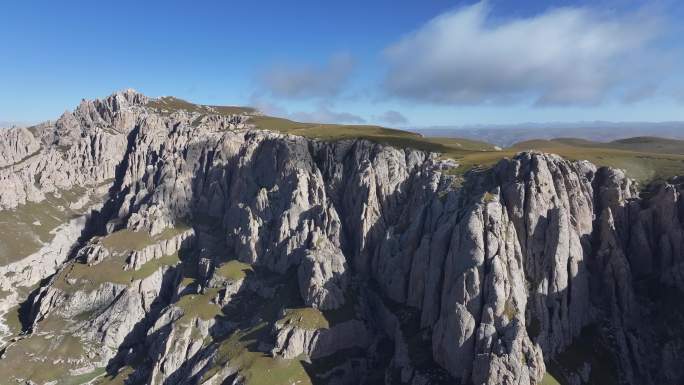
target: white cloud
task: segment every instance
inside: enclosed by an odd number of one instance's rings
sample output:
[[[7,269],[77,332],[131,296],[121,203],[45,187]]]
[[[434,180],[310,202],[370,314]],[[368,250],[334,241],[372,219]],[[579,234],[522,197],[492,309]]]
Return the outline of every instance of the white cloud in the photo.
[[[631,104],[636,103],[649,98],[657,94],[658,89],[658,85],[650,83],[643,83],[634,88],[628,89],[626,91],[622,97],[622,101],[626,104]]]
[[[288,109],[277,103],[256,95],[251,95],[250,104],[258,110],[267,115],[280,117],[302,122],[327,123],[364,123],[367,121],[360,116],[352,113],[331,110],[330,106],[320,102],[313,110],[306,111],[300,110],[289,113]]]
[[[398,125],[407,124],[408,120],[403,114],[397,111],[393,110],[388,110],[381,115],[374,118],[378,120],[389,124]]]
[[[680,88],[675,88],[671,93],[671,94],[675,101],[681,104],[684,104],[684,87]]]
[[[289,114],[289,118],[296,121],[306,122],[327,123],[354,123],[358,124],[367,122],[362,117],[348,112],[339,112],[333,111],[324,106],[319,106],[316,110],[308,112],[304,111],[300,111]]]
[[[319,67],[308,65],[295,66],[289,65],[282,65],[273,67],[259,76],[258,81],[262,89],[276,97],[305,99],[310,98],[327,98],[337,96],[343,89],[354,67],[354,61],[350,54],[341,53],[332,56],[327,64]]]
[[[384,53],[390,67],[383,85],[388,95],[427,102],[451,104],[504,103],[530,99],[539,104],[592,104],[600,102],[614,90],[620,89],[628,82],[639,78],[638,67],[630,65],[630,58],[646,55],[644,51],[660,32],[659,17],[653,12],[643,11],[633,15],[606,14],[591,8],[557,8],[532,17],[497,22],[492,20],[489,6],[485,1],[442,14],[386,49]]]

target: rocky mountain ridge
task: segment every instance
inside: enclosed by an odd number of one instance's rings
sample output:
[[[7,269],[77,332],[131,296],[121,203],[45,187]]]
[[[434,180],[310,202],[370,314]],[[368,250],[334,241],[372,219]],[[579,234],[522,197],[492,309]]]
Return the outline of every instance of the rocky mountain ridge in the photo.
[[[101,100],[85,101],[54,123],[0,133],[0,207],[3,213],[21,213],[30,206],[68,195],[69,220],[50,230],[53,238],[25,255],[8,253],[2,267],[0,310],[16,313],[21,325],[7,328],[0,373],[18,383],[276,384],[280,383],[541,384],[547,371],[563,383],[675,384],[684,381],[684,373],[677,363],[684,347],[684,335],[675,322],[683,317],[677,292],[684,289],[684,209],[681,180],[675,179],[641,195],[622,171],[535,152],[522,153],[487,170],[471,170],[463,180],[451,174],[455,163],[430,153],[360,140],[321,141],[255,129],[248,113],[219,113],[215,109],[167,110],[131,89]]]

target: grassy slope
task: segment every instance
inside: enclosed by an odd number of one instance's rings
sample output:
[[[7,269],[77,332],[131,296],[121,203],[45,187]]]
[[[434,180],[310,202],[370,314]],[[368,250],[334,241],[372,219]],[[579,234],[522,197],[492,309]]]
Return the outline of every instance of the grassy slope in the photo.
[[[274,322],[282,323],[293,317],[291,321],[314,327],[327,322],[322,314],[314,309],[301,307],[301,300],[296,282],[288,279],[288,274],[277,278],[280,283],[272,299],[266,299],[248,292],[243,292],[235,295],[228,305],[221,308],[210,300],[217,295],[216,289],[209,289],[201,294],[186,294],[175,304],[183,309],[189,319],[196,317],[225,318],[237,323],[237,329],[224,336],[217,335],[205,341],[207,349],[215,349],[216,354],[208,364],[208,371],[203,374],[203,379],[206,380],[228,365],[238,370],[246,385],[274,385],[288,383],[294,383],[304,385],[312,383],[300,359],[279,359],[257,350],[258,342],[270,335]],[[258,274],[258,280],[268,282],[275,277],[269,273],[255,269],[249,265],[235,261],[230,261],[218,268],[218,273],[226,278],[235,278],[240,279]],[[192,310],[187,306],[189,300],[200,304],[202,311]],[[283,308],[291,308],[283,319],[279,318]]]
[[[246,113],[250,114],[256,111],[252,108],[246,107],[224,106],[215,106],[194,104],[178,98],[172,97],[162,97],[151,101],[146,105],[161,112],[166,112],[171,113],[178,110],[185,110],[191,112],[195,112],[203,114],[217,114],[225,115]]]
[[[560,138],[553,141],[571,145],[579,146],[603,148],[608,148],[622,150],[641,152],[647,152],[663,154],[675,154],[684,155],[684,140],[679,140],[645,136],[643,137],[635,137],[617,140],[609,142],[595,142],[587,140],[571,138]]]
[[[98,355],[99,347],[76,336],[79,322],[93,317],[93,311],[89,311],[68,319],[54,313],[40,321],[33,333],[25,336],[20,336],[21,328],[17,308],[13,308],[5,317],[5,322],[16,339],[5,352],[0,364],[0,377],[13,380],[17,378],[29,379],[40,384],[55,381],[60,384],[73,385],[85,384],[96,378],[104,375],[104,368],[94,368],[81,375],[73,375],[72,370],[81,369],[93,354]],[[70,263],[58,273],[54,279],[53,287],[71,294],[91,292],[107,282],[122,285],[131,285],[134,281],[143,279],[161,269],[176,265],[181,261],[176,253],[148,261],[137,270],[124,270],[129,251],[140,249],[150,244],[172,236],[186,229],[185,227],[170,229],[155,237],[151,237],[147,234],[121,230],[101,238],[99,243],[110,250],[111,255],[97,264],[92,266],[76,261]],[[108,379],[102,376],[102,380],[115,384],[123,378]]]
[[[171,228],[154,237],[144,232],[135,232],[125,229],[109,234],[99,240],[99,244],[106,248],[112,254],[102,261],[92,266],[88,264],[75,261],[59,272],[53,284],[57,288],[68,292],[81,291],[90,291],[96,289],[106,282],[123,285],[129,284],[136,280],[144,279],[165,266],[173,266],[181,261],[177,253],[150,260],[136,270],[123,270],[130,251],[139,250],[149,245],[168,239],[185,230],[185,226],[175,227]]]
[[[684,175],[684,155],[675,153],[663,152],[664,148],[658,144],[668,141],[663,139],[645,141],[640,138],[633,138],[626,141],[619,141],[607,143],[602,143],[576,139],[538,140],[522,142],[515,145],[507,150],[519,151],[531,149],[555,153],[572,160],[588,160],[598,165],[615,167],[626,170],[629,176],[643,183],[658,179],[665,179],[675,175]],[[671,151],[670,147],[664,151]]]
[[[164,240],[169,239],[191,228],[183,224],[180,224],[175,227],[166,229],[161,233],[155,236],[151,236],[148,232],[143,231],[139,232],[124,229],[108,234],[100,239],[100,243],[112,253],[119,254],[135,250],[141,250],[146,247]]]
[[[54,230],[71,219],[84,214],[92,201],[101,199],[98,197],[90,197],[89,203],[80,209],[71,209],[70,205],[89,193],[85,188],[75,188],[71,190],[46,194],[46,199],[38,203],[29,202],[12,210],[0,210],[0,266],[15,262],[37,251],[45,244],[51,241],[54,237]]]
[[[541,385],[561,385],[551,374],[547,373],[546,373],[543,378],[541,382]]]

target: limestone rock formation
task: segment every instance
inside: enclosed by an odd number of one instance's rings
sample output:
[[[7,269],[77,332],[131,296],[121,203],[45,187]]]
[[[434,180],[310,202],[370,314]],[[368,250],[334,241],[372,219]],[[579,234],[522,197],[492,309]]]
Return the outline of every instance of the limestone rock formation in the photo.
[[[327,239],[318,237],[314,234],[312,241],[315,245],[305,252],[299,265],[298,270],[299,285],[302,298],[307,306],[312,306],[322,309],[335,309],[344,305],[345,297],[345,291],[348,285],[346,261],[341,250],[330,243]]]
[[[59,214],[69,218],[47,230],[36,251],[4,251],[0,287],[8,293],[0,301],[7,332],[0,367],[4,379],[45,384],[83,375],[135,384],[256,384],[267,373],[283,377],[283,383],[538,384],[548,370],[568,383],[678,384],[684,380],[678,360],[684,353],[684,334],[679,324],[684,275],[684,208],[681,178],[640,193],[622,171],[535,152],[521,153],[486,170],[473,170],[461,181],[446,171],[456,165],[430,153],[357,139],[322,141],[253,128],[250,114],[202,106],[178,109],[171,99],[153,99],[127,89],[103,100],[85,101],[53,123],[0,133],[0,209],[17,214],[62,196]],[[590,337],[604,355],[584,349]],[[566,357],[580,354],[582,363],[574,366]],[[60,363],[55,370],[47,370],[49,360]]]

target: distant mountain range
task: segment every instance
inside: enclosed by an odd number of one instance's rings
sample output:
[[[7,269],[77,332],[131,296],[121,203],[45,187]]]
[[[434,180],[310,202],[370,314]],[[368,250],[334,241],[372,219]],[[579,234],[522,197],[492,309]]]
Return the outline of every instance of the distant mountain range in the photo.
[[[468,138],[484,141],[504,147],[508,147],[516,143],[533,139],[549,139],[570,137],[605,142],[632,137],[645,136],[653,136],[678,139],[684,139],[684,122],[580,122],[576,123],[528,123],[509,125],[495,125],[447,126],[436,126],[412,129],[412,131],[428,136]]]
[[[31,125],[31,123],[26,122],[14,121],[10,121],[0,120],[0,129],[4,128],[19,127],[25,127]]]

